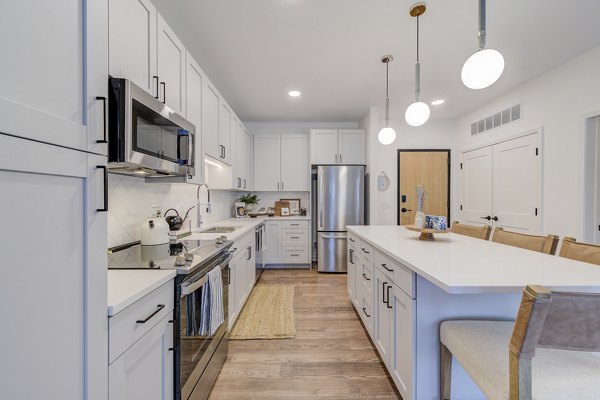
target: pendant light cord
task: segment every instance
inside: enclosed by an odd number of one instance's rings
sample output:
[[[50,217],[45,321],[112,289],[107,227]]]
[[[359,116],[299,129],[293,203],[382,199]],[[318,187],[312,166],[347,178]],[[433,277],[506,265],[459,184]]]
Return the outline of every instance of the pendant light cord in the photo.
[[[386,127],[389,127],[389,65],[390,59],[388,58],[386,62],[386,117],[385,119],[386,123]]]
[[[417,13],[416,18],[416,31],[417,35],[416,42],[417,46],[416,47],[416,55],[417,61],[415,67],[415,98],[417,102],[419,101],[420,93],[420,73],[419,50],[419,13]]]
[[[482,50],[486,47],[486,0],[479,0],[479,16],[478,14],[479,20],[479,28],[478,35],[479,49]]]

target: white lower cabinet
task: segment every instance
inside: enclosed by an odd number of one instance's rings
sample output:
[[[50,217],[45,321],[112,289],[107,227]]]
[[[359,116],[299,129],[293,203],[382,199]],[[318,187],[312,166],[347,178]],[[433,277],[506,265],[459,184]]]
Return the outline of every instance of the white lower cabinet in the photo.
[[[255,243],[254,230],[235,240],[230,250],[234,255],[229,265],[230,269],[229,304],[228,308],[229,314],[229,326],[232,327],[249,296],[255,283],[256,272],[255,267]]]
[[[109,400],[171,400],[174,396],[173,325],[174,283],[171,281],[161,286],[115,315],[109,318]]]
[[[414,288],[415,277],[413,272],[374,249],[372,245],[359,239],[350,233],[348,237],[348,293],[365,327],[376,347],[396,386],[404,400],[411,400],[416,398],[414,391],[415,349],[416,292]]]
[[[310,241],[309,220],[293,220],[279,219],[266,221],[266,264],[310,264],[310,249],[309,245]]]

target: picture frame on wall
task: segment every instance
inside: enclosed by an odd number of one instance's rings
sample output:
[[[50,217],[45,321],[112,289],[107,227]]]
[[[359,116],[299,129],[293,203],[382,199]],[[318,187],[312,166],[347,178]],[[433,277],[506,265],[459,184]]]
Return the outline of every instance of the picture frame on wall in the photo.
[[[285,201],[289,203],[289,215],[300,215],[301,213],[301,200],[299,199],[281,199],[281,201]]]

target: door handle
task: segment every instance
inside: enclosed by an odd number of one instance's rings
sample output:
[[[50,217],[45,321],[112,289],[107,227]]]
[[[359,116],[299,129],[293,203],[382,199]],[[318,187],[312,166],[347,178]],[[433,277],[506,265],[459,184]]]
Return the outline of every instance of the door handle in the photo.
[[[381,266],[389,272],[393,272],[395,270],[391,269],[389,269],[386,265],[388,264],[383,263],[385,264],[381,264]]]
[[[350,263],[353,264],[354,264],[353,260],[353,256],[354,250],[352,249],[349,250],[350,259]]]
[[[480,217],[481,219],[485,219],[489,221],[492,219],[491,216],[487,216],[485,217]]]
[[[154,77],[153,75],[153,80],[155,80],[156,86],[156,92],[155,99],[158,99],[159,97],[159,77],[155,75]]]
[[[104,204],[103,208],[99,208],[98,207],[97,212],[108,212],[108,171],[107,166],[101,165],[97,165],[96,168],[98,169],[102,169],[104,173]]]
[[[248,251],[248,256],[247,260],[250,260],[252,257],[252,250],[251,246],[249,246],[247,247]]]
[[[226,148],[227,147],[223,146],[223,159],[227,158],[226,157]]]
[[[281,185],[281,190],[284,190],[284,183],[282,180]]]
[[[382,285],[382,302],[386,304],[388,304],[388,301],[385,300],[386,288],[387,282],[383,282]]]
[[[338,162],[338,155],[336,152],[335,157],[335,164],[339,163]]]
[[[157,304],[157,309],[144,319],[142,320],[137,320],[136,323],[144,324],[161,311],[165,306],[164,304],[159,304],[158,306]]]
[[[238,181],[237,187],[240,188],[242,187],[241,180],[242,179],[238,177],[237,179]]]
[[[102,96],[96,96],[96,100],[101,100],[103,103],[103,139],[101,140],[96,140],[96,143],[108,143],[107,138],[107,116],[106,112],[107,112],[106,108],[107,102],[107,98]]]
[[[495,216],[491,219],[497,222],[499,220],[497,216]]]
[[[367,313],[366,308],[364,307],[362,308],[365,315],[369,318],[371,317],[371,315]]]
[[[362,248],[362,251],[367,254],[371,253],[364,248]]]
[[[390,304],[390,292],[389,292],[392,287],[390,284],[387,288],[387,300],[388,298],[387,304],[387,308],[391,309],[393,307]]]
[[[246,189],[246,185],[247,187],[246,182],[246,178],[245,180],[244,178],[243,183],[244,181],[243,188]]]
[[[400,211],[403,213],[408,212],[406,211],[411,211],[413,210],[409,209],[403,207]]]
[[[365,273],[362,274],[365,280],[370,281],[371,279],[367,277]]]
[[[162,85],[163,89],[163,98],[162,103],[165,104],[166,100],[166,84],[165,82],[161,82],[160,85]]]
[[[340,165],[343,161],[342,160],[342,154],[339,154],[339,159]]]

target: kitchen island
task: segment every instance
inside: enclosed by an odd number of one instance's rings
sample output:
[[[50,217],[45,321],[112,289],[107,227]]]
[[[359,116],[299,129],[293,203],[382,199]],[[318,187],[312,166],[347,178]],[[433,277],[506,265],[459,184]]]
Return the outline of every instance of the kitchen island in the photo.
[[[439,326],[442,321],[456,319],[482,319],[515,320],[523,288],[528,284],[542,285],[554,290],[593,292],[600,292],[600,270],[597,266],[451,233],[437,236],[433,242],[418,240],[419,234],[397,226],[348,226],[348,293],[404,400],[439,400]],[[458,364],[454,361],[453,368],[452,399],[486,399]]]

